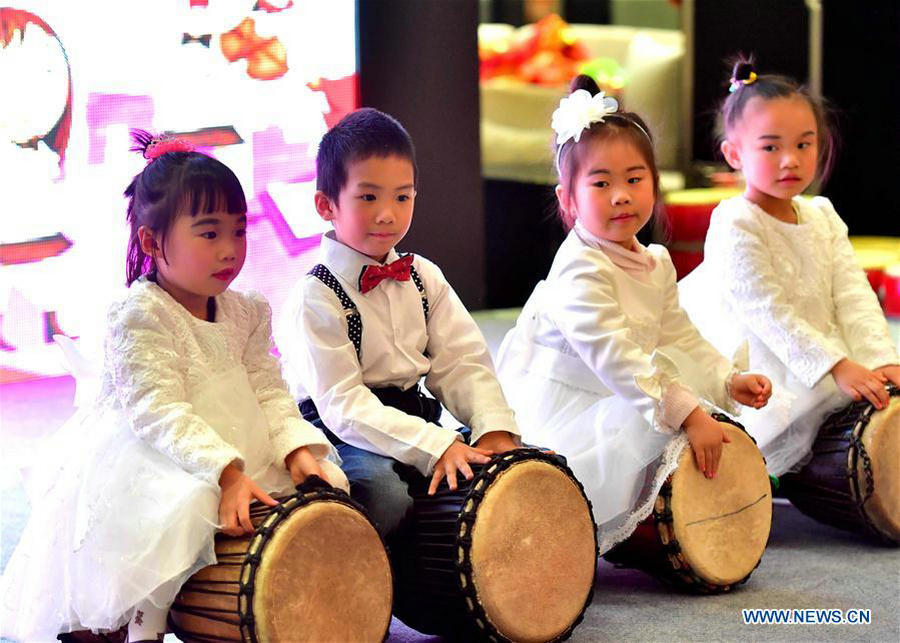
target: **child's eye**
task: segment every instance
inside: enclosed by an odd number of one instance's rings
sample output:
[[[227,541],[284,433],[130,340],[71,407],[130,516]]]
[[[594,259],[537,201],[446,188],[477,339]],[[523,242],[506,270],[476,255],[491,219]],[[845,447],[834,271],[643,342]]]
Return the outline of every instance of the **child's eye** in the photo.
[[[359,197],[359,198],[363,200],[369,202],[377,200],[374,194],[364,194]]]
[[[810,147],[812,143],[808,142],[802,142],[798,144],[798,149],[806,149]]]
[[[601,181],[603,180],[593,183],[594,187],[601,188],[603,188],[608,187],[609,183],[606,181]]]
[[[642,177],[632,177],[628,179],[628,183],[632,184],[636,184],[642,181]]]
[[[246,234],[246,229],[241,229],[235,230],[235,235],[238,237],[244,237]]]
[[[760,148],[764,151],[769,152],[775,151],[776,147],[773,145],[767,145]]]
[[[399,195],[398,197],[398,201],[403,202],[405,202],[410,200],[410,197],[411,196],[403,194],[405,195]]]
[[[207,239],[214,239],[217,237],[217,233],[213,231],[209,231],[205,232],[202,232],[200,236]]]

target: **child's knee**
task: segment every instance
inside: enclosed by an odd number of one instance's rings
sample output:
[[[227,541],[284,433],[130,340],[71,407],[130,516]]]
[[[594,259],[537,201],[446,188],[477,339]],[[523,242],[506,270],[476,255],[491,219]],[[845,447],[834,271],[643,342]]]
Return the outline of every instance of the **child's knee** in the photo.
[[[407,485],[396,473],[392,466],[380,466],[367,469],[365,476],[355,477],[351,484],[351,496],[365,506],[371,519],[375,522],[380,533],[385,536],[395,531],[403,522],[412,509],[413,500],[409,494]]]

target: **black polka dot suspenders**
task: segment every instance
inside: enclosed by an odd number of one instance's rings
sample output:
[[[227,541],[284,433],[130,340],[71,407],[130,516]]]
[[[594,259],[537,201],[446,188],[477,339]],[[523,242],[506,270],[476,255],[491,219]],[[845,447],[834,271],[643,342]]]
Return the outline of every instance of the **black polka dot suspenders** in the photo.
[[[358,359],[360,358],[361,348],[362,326],[361,316],[355,304],[335,277],[327,267],[322,264],[317,264],[307,273],[318,279],[336,295],[340,302],[348,324],[348,336],[355,349]],[[423,311],[426,322],[429,315],[429,304],[426,292],[420,276],[414,267],[410,265],[410,275],[421,297]]]
[[[422,305],[426,322],[429,316],[429,304],[426,292],[420,276],[414,266],[410,265],[410,275],[422,299]]]

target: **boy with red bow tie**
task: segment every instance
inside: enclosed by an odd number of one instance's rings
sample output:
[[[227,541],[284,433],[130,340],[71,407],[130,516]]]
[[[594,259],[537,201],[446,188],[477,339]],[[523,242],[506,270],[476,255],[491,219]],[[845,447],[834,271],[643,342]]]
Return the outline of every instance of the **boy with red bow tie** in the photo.
[[[413,504],[405,480],[414,475],[431,476],[430,493],[434,493],[443,478],[451,489],[457,489],[457,472],[471,480],[470,463],[487,463],[489,455],[519,447],[519,431],[502,393],[482,334],[437,266],[422,257],[397,253],[395,248],[407,232],[412,219],[417,173],[413,144],[406,130],[392,117],[365,107],[348,115],[323,137],[317,156],[318,177],[315,204],[318,214],[335,227],[321,238],[320,262],[298,283],[282,315],[278,339],[288,375],[305,417],[325,430],[339,452],[355,498],[365,506],[389,545],[402,531]],[[440,426],[441,404],[471,428],[471,447],[455,429]],[[421,377],[436,400],[418,390]]]

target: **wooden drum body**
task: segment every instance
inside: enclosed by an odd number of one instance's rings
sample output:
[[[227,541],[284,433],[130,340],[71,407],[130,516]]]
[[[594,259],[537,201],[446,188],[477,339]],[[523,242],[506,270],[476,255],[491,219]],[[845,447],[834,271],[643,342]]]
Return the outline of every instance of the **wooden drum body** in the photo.
[[[784,475],[781,479],[785,494],[800,511],[824,523],[853,532],[872,535],[886,544],[900,545],[900,390],[889,386],[890,405],[879,412],[868,402],[854,403],[830,416],[825,422],[813,445],[811,461],[798,473]]]
[[[385,638],[390,623],[393,592],[390,562],[381,539],[360,506],[342,492],[317,479],[298,487],[298,493],[283,499],[276,508],[254,503],[250,516],[257,531],[252,535],[234,539],[221,534],[216,537],[217,564],[201,569],[184,584],[170,611],[170,627],[182,641],[381,641]]]
[[[610,562],[643,570],[679,588],[702,593],[725,592],[746,581],[759,563],[766,547],[772,520],[772,496],[764,459],[752,438],[738,425],[722,414],[715,414],[732,441],[725,443],[716,478],[708,479],[696,467],[690,446],[682,453],[678,466],[662,486],[651,515],[640,523],[633,534],[604,555]]]
[[[455,493],[444,488],[432,497],[427,495],[427,480],[410,481],[414,505],[413,533],[406,551],[400,552],[397,615],[414,628],[460,640],[479,640],[536,642],[564,640],[579,622],[592,597],[597,561],[596,532],[588,499],[562,458],[532,449],[521,449],[494,457],[488,465],[472,466],[476,474],[472,481],[460,480],[460,488]]]

